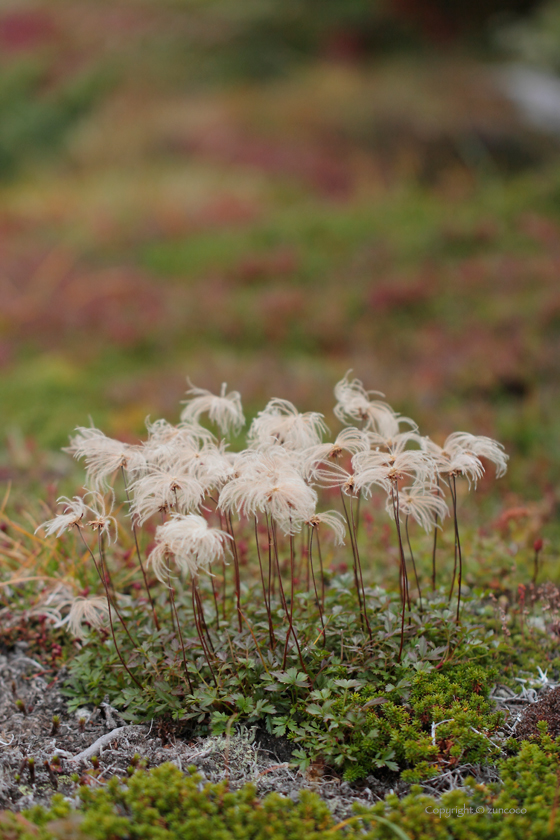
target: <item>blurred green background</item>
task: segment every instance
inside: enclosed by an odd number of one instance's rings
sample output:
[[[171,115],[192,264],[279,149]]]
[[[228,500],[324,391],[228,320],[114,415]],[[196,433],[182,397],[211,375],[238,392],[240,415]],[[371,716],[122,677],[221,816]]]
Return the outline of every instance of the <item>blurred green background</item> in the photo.
[[[0,375],[1,477],[9,480],[41,459],[38,452],[63,446],[74,426],[92,421],[109,434],[131,439],[142,433],[145,415],[177,420],[188,374],[196,385],[217,389],[222,381],[241,391],[249,416],[274,395],[294,401],[301,410],[323,410],[334,430],[332,386],[349,369],[436,438],[457,429],[496,436],[512,454],[512,469],[501,485],[505,500],[547,498],[547,517],[555,516],[560,459],[560,145],[552,104],[541,121],[530,120],[514,89],[528,79],[553,93],[560,69],[560,2],[372,0],[5,0],[0,3]]]

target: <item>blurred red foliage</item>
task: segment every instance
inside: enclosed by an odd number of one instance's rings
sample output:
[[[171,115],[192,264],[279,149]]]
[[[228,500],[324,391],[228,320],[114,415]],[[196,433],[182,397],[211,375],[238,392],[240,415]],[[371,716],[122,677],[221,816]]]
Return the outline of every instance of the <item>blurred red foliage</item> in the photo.
[[[0,15],[0,49],[5,53],[14,53],[32,50],[51,42],[57,37],[57,29],[50,15],[43,9],[28,9],[16,11],[7,11]]]

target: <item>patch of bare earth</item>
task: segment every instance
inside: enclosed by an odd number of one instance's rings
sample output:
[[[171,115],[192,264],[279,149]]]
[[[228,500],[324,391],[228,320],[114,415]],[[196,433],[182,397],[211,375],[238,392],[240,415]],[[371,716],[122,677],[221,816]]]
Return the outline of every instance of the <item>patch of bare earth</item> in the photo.
[[[127,725],[108,702],[71,713],[61,692],[66,676],[64,668],[55,673],[46,671],[42,663],[28,654],[26,642],[19,642],[13,650],[0,655],[0,809],[20,811],[38,804],[47,805],[56,791],[78,804],[78,785],[103,786],[111,776],[124,777],[141,762],[149,768],[170,761],[185,771],[194,765],[205,781],[218,782],[227,778],[233,790],[248,782],[255,783],[259,797],[273,790],[297,800],[301,789],[312,789],[324,799],[336,817],[343,819],[350,815],[354,802],[372,804],[391,791],[404,796],[411,786],[398,780],[397,774],[378,771],[358,785],[350,785],[320,765],[312,766],[305,774],[289,765],[293,744],[256,728],[234,731],[228,736],[188,738],[177,735],[172,725],[154,721],[149,724]],[[496,768],[468,764],[423,782],[425,792],[437,796],[447,790],[462,787],[466,776],[473,776],[480,783],[499,780]],[[505,709],[511,700],[498,693],[497,704]]]

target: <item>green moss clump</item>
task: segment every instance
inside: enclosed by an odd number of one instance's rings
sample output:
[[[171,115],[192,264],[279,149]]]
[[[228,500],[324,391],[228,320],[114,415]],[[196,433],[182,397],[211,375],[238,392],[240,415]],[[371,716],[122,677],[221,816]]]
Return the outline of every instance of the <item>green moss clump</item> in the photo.
[[[183,840],[231,840],[245,838],[257,840],[299,840],[303,837],[313,840],[322,840],[335,825],[329,809],[316,795],[303,790],[297,803],[277,794],[270,794],[262,801],[257,798],[255,786],[248,784],[238,791],[229,791],[227,782],[203,785],[199,774],[185,775],[173,764],[164,764],[150,771],[140,770],[124,781],[113,777],[104,789],[80,787],[81,806],[76,813],[61,796],[55,796],[50,811],[38,806],[28,812],[23,820],[7,813],[4,823],[0,823],[0,838],[14,840],[45,840],[65,836],[95,840],[153,840]]]
[[[464,788],[444,794],[440,800],[423,794],[420,786],[414,786],[402,800],[391,794],[373,807],[355,806],[355,816],[337,824],[325,803],[314,793],[302,789],[298,803],[274,793],[259,800],[254,785],[248,784],[237,791],[230,791],[226,782],[203,785],[198,774],[183,775],[174,764],[165,764],[150,771],[140,770],[124,780],[112,779],[104,789],[80,787],[81,806],[76,810],[61,796],[55,796],[50,810],[38,806],[22,815],[0,813],[0,840],[145,840],[327,840],[333,836],[350,840],[467,840],[546,840],[560,837],[560,739],[553,741],[542,726],[540,736],[531,742],[523,742],[518,754],[499,763],[502,782],[480,786],[469,778]]]
[[[320,709],[317,703],[309,707],[311,720],[307,731],[305,722],[299,726],[307,737],[307,742],[318,744],[318,754],[326,761],[342,767],[345,779],[351,782],[361,779],[381,767],[401,772],[401,778],[408,781],[417,781],[437,774],[442,766],[449,768],[461,762],[485,763],[499,757],[501,748],[492,741],[492,735],[502,723],[503,715],[493,711],[488,696],[495,677],[495,669],[462,663],[445,666],[439,671],[418,672],[407,684],[407,689],[384,692],[373,686],[367,686],[345,699],[326,700]],[[320,738],[317,720],[321,713],[327,725]],[[333,729],[333,723],[348,723]]]

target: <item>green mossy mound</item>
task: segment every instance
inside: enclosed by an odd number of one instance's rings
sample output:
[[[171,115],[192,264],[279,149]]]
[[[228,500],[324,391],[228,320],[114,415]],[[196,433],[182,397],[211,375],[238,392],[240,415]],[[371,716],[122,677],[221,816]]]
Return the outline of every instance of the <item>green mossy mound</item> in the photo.
[[[248,784],[237,791],[229,791],[227,782],[204,785],[197,774],[185,775],[173,764],[164,764],[150,771],[139,770],[126,780],[113,779],[103,788],[80,787],[80,807],[76,809],[58,795],[49,811],[38,807],[22,815],[5,812],[0,816],[0,839],[5,840],[134,840],[262,840],[324,840],[334,837],[375,839],[400,837],[410,840],[464,840],[471,838],[494,840],[519,840],[560,837],[560,815],[558,811],[560,784],[560,739],[553,741],[541,724],[538,738],[523,743],[518,754],[500,764],[502,782],[491,785],[478,785],[467,779],[465,788],[444,794],[440,801],[422,794],[420,786],[414,786],[403,800],[392,794],[371,808],[355,805],[355,816],[337,823],[325,803],[314,793],[302,790],[298,803],[274,793],[259,800],[254,785]]]

